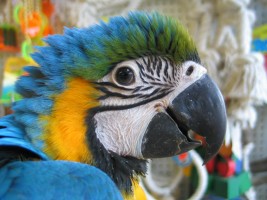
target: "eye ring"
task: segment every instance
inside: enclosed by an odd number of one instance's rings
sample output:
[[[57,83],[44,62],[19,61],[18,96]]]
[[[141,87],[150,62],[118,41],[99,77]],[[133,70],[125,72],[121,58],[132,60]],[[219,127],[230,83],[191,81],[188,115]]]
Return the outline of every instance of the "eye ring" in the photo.
[[[125,66],[121,66],[123,67],[118,68],[115,73],[115,76],[114,77],[116,82],[121,85],[128,86],[134,83],[135,81],[135,75],[133,69],[129,68],[131,67]]]
[[[193,73],[194,69],[194,68],[191,64],[191,67],[190,65],[186,71],[186,75],[189,76]]]

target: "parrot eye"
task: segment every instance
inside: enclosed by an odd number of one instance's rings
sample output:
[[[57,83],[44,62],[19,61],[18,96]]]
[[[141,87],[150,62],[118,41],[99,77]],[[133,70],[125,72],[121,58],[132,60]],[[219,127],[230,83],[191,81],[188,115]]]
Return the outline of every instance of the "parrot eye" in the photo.
[[[135,78],[133,70],[131,68],[124,66],[122,67],[121,67],[117,70],[115,75],[115,79],[120,85],[124,85],[127,86],[131,84],[135,81]]]
[[[186,75],[189,76],[191,75],[194,70],[194,67],[193,66],[189,66],[186,72]]]

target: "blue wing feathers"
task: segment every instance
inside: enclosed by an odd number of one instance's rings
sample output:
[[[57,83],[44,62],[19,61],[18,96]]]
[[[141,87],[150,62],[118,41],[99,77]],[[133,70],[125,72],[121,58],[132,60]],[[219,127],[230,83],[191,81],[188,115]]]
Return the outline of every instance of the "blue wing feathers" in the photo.
[[[0,120],[0,137],[19,137],[23,138],[23,134],[24,135],[22,131],[22,127],[21,127],[15,122],[14,117],[13,115],[7,115],[9,116],[2,117]]]
[[[24,149],[33,153],[39,157],[44,160],[48,159],[46,155],[32,144],[26,133],[24,129],[19,123],[15,121],[14,116],[15,115],[10,115],[4,117],[0,119],[0,148],[3,147],[16,147]],[[38,134],[35,134],[36,136],[37,138]]]
[[[74,199],[88,199],[107,200],[105,199],[114,200],[118,200],[122,199],[121,194],[111,179],[103,172],[95,167],[84,164],[64,161],[40,161],[38,162],[28,161],[26,162],[15,162],[5,165],[0,171],[0,177],[6,177],[3,179],[0,178],[0,199],[16,199],[19,195],[20,199]]]
[[[43,199],[47,200],[52,199],[91,199],[104,200],[108,199],[113,200],[118,200],[122,199],[121,194],[114,182],[102,171],[92,166],[85,164],[63,161],[14,161],[5,165],[0,168],[0,200],[27,199]],[[15,122],[13,114],[0,119],[0,147],[19,147],[31,152],[40,157],[40,159],[47,160],[49,159],[40,151],[34,148],[34,145],[28,140],[24,130],[19,124]],[[24,114],[22,117],[29,118],[23,120],[24,122],[32,118]]]

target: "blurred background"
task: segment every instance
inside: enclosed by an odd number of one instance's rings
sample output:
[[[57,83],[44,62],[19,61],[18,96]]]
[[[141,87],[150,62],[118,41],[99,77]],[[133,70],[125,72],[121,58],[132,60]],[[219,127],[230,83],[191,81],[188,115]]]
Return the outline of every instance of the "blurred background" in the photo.
[[[148,199],[162,199],[166,200],[179,199],[209,199],[213,200],[230,199],[267,199],[267,81],[266,77],[267,63],[267,0],[137,0],[133,1],[127,0],[0,0],[0,90],[1,101],[0,112],[1,116],[11,113],[10,105],[15,101],[19,100],[20,96],[14,91],[14,83],[19,75],[23,74],[23,67],[29,65],[36,65],[29,55],[34,51],[34,46],[40,46],[45,45],[42,38],[50,34],[62,34],[65,27],[86,27],[99,22],[100,20],[108,21],[110,16],[123,15],[133,10],[157,11],[180,20],[185,25],[196,42],[202,62],[207,68],[209,73],[218,84],[224,96],[227,108],[228,122],[225,141],[217,157],[210,161],[206,166],[202,166],[201,150],[192,151],[188,153],[169,158],[150,160],[148,167],[148,176],[141,181],[148,195]]]

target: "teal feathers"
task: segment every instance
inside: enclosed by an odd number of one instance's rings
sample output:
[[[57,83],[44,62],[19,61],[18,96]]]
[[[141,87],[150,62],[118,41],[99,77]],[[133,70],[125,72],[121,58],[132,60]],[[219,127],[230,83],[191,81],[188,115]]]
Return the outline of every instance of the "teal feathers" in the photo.
[[[166,56],[176,63],[181,63],[187,60],[198,60],[195,46],[187,31],[180,23],[173,19],[156,13],[149,14],[144,12],[134,12],[125,17],[112,17],[108,23],[101,22],[88,28],[80,29],[75,28],[71,29],[65,29],[64,35],[55,35],[47,37],[45,40],[49,46],[38,48],[39,52],[35,53],[33,57],[38,64],[43,68],[42,71],[46,76],[68,77],[79,76],[87,80],[96,80],[102,77],[108,73],[110,69],[120,62],[148,55],[161,55]]]

